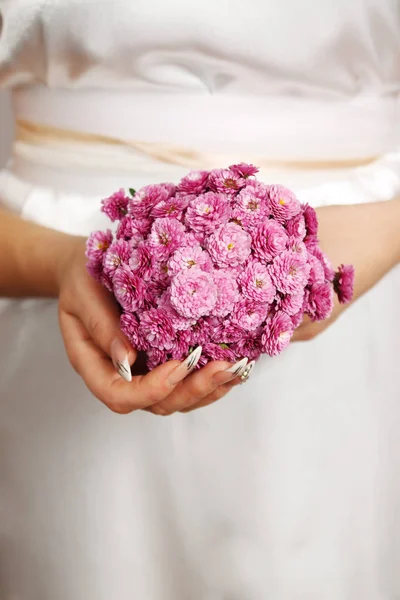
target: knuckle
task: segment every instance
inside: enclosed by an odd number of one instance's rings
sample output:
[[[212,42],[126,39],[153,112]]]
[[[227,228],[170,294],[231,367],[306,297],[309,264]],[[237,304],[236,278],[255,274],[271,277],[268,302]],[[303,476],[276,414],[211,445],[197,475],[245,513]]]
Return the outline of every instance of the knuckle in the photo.
[[[169,416],[172,414],[162,407],[157,405],[156,405],[150,408],[152,413],[158,416],[164,416],[162,417]]]

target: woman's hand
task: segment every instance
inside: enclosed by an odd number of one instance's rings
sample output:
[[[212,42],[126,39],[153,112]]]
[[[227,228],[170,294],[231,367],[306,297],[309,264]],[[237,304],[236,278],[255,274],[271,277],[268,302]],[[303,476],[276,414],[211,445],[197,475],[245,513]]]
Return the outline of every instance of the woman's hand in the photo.
[[[233,366],[226,362],[213,362],[192,373],[194,353],[185,362],[171,361],[158,367],[146,374],[140,371],[138,354],[121,331],[119,325],[119,310],[111,293],[93,279],[87,272],[85,264],[85,239],[70,237],[70,252],[64,252],[59,261],[57,276],[59,291],[59,321],[67,353],[73,367],[81,376],[92,393],[113,411],[121,414],[131,412],[137,409],[146,409],[158,415],[168,415],[177,411],[185,411],[209,404],[221,398],[238,382],[237,375],[228,370]],[[125,381],[117,371],[130,379],[130,366],[134,366],[132,382]]]
[[[319,225],[319,235],[321,248],[327,255],[335,268],[343,263],[352,264],[355,269],[355,282],[353,302],[375,285],[384,275],[400,262],[400,198],[391,201],[369,204],[334,206],[323,207],[317,210]],[[293,340],[298,341],[310,340],[322,332],[339,317],[348,305],[340,305],[336,300],[333,312],[329,320],[313,323],[310,319],[305,319],[302,325],[296,330]]]

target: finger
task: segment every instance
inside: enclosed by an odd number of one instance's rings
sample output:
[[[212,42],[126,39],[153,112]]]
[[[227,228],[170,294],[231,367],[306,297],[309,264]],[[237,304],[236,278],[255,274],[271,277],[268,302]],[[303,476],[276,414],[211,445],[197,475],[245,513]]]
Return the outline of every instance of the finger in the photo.
[[[234,365],[224,361],[214,361],[209,363],[204,367],[191,375],[184,381],[163,401],[152,407],[151,411],[155,414],[166,416],[189,407],[197,403],[214,392],[218,388],[224,385],[236,377],[238,372],[245,368],[247,363],[245,359]]]
[[[236,381],[232,381],[234,382],[222,385],[217,388],[209,395],[204,398],[199,402],[187,407],[183,408],[180,412],[185,413],[191,412],[198,409],[203,408],[212,404],[220,400],[226,396],[236,385]]]
[[[91,279],[90,284],[86,288],[85,293],[80,301],[82,303],[79,313],[79,317],[94,343],[105,353],[112,358],[113,364],[119,375],[129,382],[132,378],[131,370],[131,366],[136,359],[137,355],[127,336],[121,331],[120,314],[120,310],[112,294],[100,284]]]
[[[72,365],[84,380],[90,391],[101,401],[113,411],[121,414],[125,414],[137,409],[148,407],[161,401],[168,397],[193,366],[193,353],[182,363],[171,361],[161,365],[145,375],[140,375],[133,377],[130,383],[119,377],[113,367],[109,358],[93,341],[82,323],[75,317],[64,312],[60,312],[60,325],[69,359]]]

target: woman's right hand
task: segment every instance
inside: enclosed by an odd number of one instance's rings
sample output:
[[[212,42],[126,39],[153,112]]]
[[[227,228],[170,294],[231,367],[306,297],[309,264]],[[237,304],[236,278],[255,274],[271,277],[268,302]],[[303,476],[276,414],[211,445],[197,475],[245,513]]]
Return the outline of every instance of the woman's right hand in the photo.
[[[191,359],[182,362],[170,361],[145,374],[134,375],[129,383],[116,371],[116,367],[130,379],[129,365],[134,367],[139,355],[120,329],[118,307],[111,293],[93,279],[86,270],[85,239],[71,237],[69,251],[63,252],[62,259],[58,260],[57,275],[59,294],[59,319],[66,350],[71,363],[92,393],[115,413],[126,414],[138,409],[145,409],[158,415],[169,415],[177,411],[187,411],[193,408],[207,405],[221,398],[240,380],[226,369],[233,367],[230,363],[218,361],[210,363],[201,369],[190,372]]]

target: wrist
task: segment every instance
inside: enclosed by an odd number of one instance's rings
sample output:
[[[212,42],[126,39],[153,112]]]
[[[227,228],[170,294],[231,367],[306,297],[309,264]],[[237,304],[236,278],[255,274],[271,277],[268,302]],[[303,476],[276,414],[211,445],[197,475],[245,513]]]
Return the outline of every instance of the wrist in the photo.
[[[67,273],[77,261],[80,263],[84,260],[86,244],[86,238],[79,236],[60,234],[60,238],[57,245],[53,267],[53,278],[55,289],[55,295],[59,295],[61,287]]]

